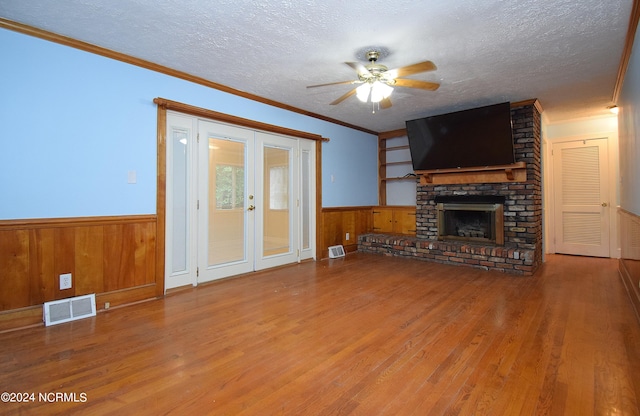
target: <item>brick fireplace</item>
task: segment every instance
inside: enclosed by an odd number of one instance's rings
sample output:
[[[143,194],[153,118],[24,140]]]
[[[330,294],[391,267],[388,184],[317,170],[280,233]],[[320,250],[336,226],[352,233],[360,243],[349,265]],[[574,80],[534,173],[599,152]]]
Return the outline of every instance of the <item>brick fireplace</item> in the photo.
[[[541,118],[537,101],[531,101],[511,106],[511,112],[516,162],[526,162],[526,181],[509,181],[493,183],[443,184],[417,184],[416,226],[416,237],[369,234],[360,237],[359,250],[399,256],[410,256],[443,263],[472,266],[524,275],[533,275],[542,262],[542,193],[541,160]],[[502,240],[480,235],[480,231],[463,231],[472,238],[448,238],[439,234],[439,225],[438,206],[442,200],[484,199],[503,201],[501,211],[502,218],[497,219],[498,226],[502,226]]]

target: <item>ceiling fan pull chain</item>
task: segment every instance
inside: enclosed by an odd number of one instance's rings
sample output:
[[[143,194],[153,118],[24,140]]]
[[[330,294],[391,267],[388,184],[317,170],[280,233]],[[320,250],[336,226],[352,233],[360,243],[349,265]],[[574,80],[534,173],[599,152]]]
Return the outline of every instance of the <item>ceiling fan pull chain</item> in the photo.
[[[375,114],[376,112],[376,103],[378,107],[378,111],[380,108],[380,104],[378,101],[377,103],[372,101],[372,114]]]

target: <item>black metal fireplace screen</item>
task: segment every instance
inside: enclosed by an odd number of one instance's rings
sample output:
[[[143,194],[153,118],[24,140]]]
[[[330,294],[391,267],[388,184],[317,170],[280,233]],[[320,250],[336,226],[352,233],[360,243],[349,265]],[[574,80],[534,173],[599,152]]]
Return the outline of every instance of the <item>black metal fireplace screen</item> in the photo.
[[[438,196],[435,201],[437,205],[438,240],[456,240],[484,242],[488,242],[498,245],[504,245],[504,204],[505,198],[500,196]]]

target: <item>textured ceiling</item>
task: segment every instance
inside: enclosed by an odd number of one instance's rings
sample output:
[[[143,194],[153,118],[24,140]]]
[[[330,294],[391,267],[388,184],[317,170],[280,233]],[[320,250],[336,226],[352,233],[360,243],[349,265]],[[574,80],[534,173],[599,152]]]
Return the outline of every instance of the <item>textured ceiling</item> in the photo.
[[[431,0],[427,2],[411,0],[326,0],[322,1],[300,0],[251,1],[247,0],[65,0],[49,1],[1,0],[0,17],[70,37],[191,74],[242,91],[378,132],[403,128],[405,120],[500,102],[538,98],[550,122],[604,114],[611,101],[632,7],[632,0]],[[371,107],[352,97],[335,106],[328,104],[354,87],[345,84],[307,90],[308,85],[356,79],[356,74],[344,61],[365,60],[363,55],[368,46],[382,47],[386,55],[378,62],[394,68],[430,59],[438,66],[436,71],[410,76],[415,79],[441,83],[437,91],[396,88],[392,96],[393,107],[372,114]]]

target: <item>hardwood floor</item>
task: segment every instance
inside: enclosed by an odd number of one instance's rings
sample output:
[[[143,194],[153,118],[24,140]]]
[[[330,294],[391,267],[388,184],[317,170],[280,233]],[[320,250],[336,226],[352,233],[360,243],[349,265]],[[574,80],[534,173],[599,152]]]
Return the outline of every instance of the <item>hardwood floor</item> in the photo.
[[[343,415],[640,415],[640,327],[617,272],[616,260],[552,255],[534,277],[520,277],[489,271],[351,252],[345,259],[311,262],[213,283],[171,294],[164,299],[103,312],[97,317],[46,328],[34,328],[0,334],[0,391],[34,394],[32,402],[0,404],[0,414],[92,414]]]

